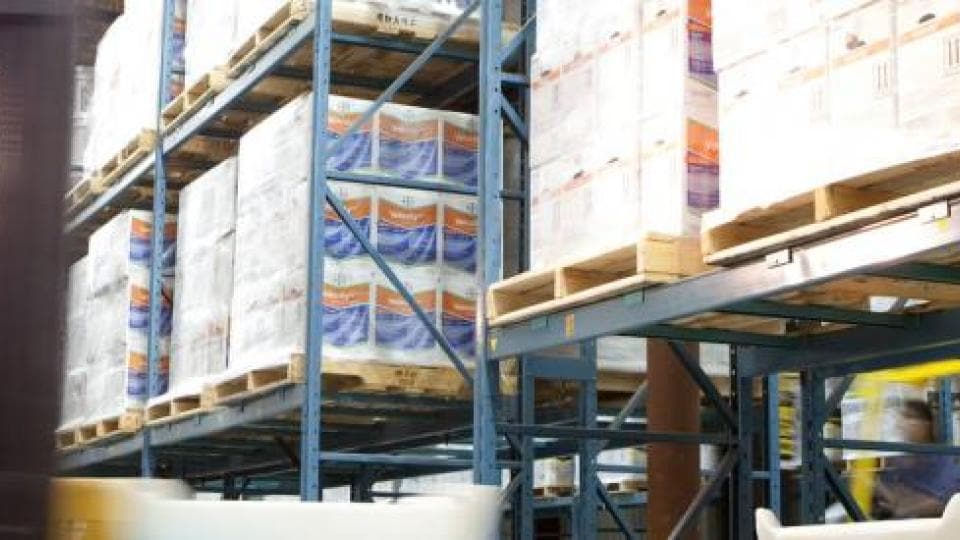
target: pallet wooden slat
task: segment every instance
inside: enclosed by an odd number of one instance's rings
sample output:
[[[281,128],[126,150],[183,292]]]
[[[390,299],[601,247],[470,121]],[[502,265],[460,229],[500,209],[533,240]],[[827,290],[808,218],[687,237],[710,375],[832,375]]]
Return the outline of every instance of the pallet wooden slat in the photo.
[[[187,394],[155,402],[147,407],[145,413],[145,420],[147,425],[154,425],[172,422],[207,411],[207,409],[201,406],[201,394]]]
[[[74,214],[82,206],[88,203],[94,196],[90,178],[84,178],[69,189],[65,196],[65,210],[68,215]]]
[[[960,151],[951,151],[823,186],[767,206],[736,212],[718,210],[705,215],[702,243],[706,263],[713,265],[727,265],[762,256],[773,251],[832,236],[913,211],[926,205],[960,196]]]
[[[533,490],[534,497],[539,498],[559,498],[572,496],[576,490],[574,486],[564,485],[557,485],[555,486],[546,486],[534,487]]]
[[[264,54],[288,32],[291,28],[307,18],[311,10],[310,2],[306,0],[290,0],[269,18],[248,38],[238,47],[230,57],[227,64],[229,76],[235,78]]]
[[[144,129],[138,134],[112,158],[100,168],[91,180],[91,188],[96,195],[102,193],[111,186],[126,172],[153,151],[157,140],[156,130]]]
[[[186,88],[165,107],[162,113],[163,130],[165,134],[178,126],[198,111],[214,97],[225,89],[230,84],[231,80],[227,75],[226,68],[217,68],[202,76],[188,88]]]
[[[649,234],[637,242],[588,258],[561,265],[551,269],[527,272],[494,284],[488,292],[490,326],[504,325],[637,289],[673,281],[701,273],[706,270],[699,251],[699,242],[695,239]]]

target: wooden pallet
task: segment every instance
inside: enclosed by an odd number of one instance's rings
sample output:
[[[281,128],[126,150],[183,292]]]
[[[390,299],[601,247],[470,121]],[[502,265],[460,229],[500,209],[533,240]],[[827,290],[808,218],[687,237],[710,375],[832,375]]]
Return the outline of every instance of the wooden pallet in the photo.
[[[224,90],[231,82],[226,73],[226,68],[217,68],[203,76],[189,87],[185,89],[164,108],[162,115],[163,132],[167,133],[184,122],[188,118],[197,112],[215,96]]]
[[[491,326],[501,326],[650,286],[670,282],[706,271],[699,250],[699,242],[695,239],[670,237],[665,235],[649,234],[637,242],[599,255],[549,269],[522,273],[493,285],[488,292],[488,307]]]
[[[91,188],[95,194],[102,193],[111,186],[127,171],[154,150],[157,140],[156,130],[144,129],[138,134],[113,157],[98,170],[91,180]]]
[[[180,420],[210,410],[201,406],[201,393],[183,395],[158,401],[147,407],[145,413],[145,420],[147,425],[155,425],[168,423]]]
[[[630,480],[623,480],[616,482],[609,482],[605,486],[609,493],[635,493],[647,491],[647,480],[643,479],[632,479]]]
[[[775,251],[832,236],[914,211],[927,205],[960,196],[960,151],[953,151],[899,165],[823,186],[768,206],[734,212],[718,210],[705,215],[702,246],[706,263],[713,265],[727,265],[762,256]]]
[[[79,208],[89,203],[93,199],[94,195],[90,178],[84,178],[72,186],[65,195],[65,210],[68,216],[76,213]]]
[[[255,369],[206,386],[201,395],[201,407],[205,408],[233,403],[253,397],[283,386],[287,386],[305,382],[305,369],[303,355],[293,355],[287,362],[273,367]]]
[[[533,490],[534,497],[539,498],[554,498],[569,497],[573,495],[576,490],[574,486],[562,485],[556,486],[546,486],[534,487]]]
[[[398,37],[426,42],[431,40],[446,30],[455,17],[449,14],[397,8],[390,9],[365,2],[334,1],[332,6],[333,30],[340,33],[358,35]],[[293,28],[310,16],[313,0],[290,0],[269,18],[231,54],[227,64],[228,76],[236,78],[265,54]],[[479,41],[479,26],[476,21],[468,20],[450,38],[450,44],[466,44],[475,46]],[[509,36],[518,30],[515,24],[505,24],[505,29]]]
[[[79,428],[73,428],[63,429],[55,432],[55,446],[58,451],[70,451],[80,447],[80,437]]]
[[[143,413],[139,410],[130,410],[115,416],[107,417],[97,421],[84,424],[77,428],[78,443],[85,445],[95,445],[134,434],[140,431],[143,426]]]

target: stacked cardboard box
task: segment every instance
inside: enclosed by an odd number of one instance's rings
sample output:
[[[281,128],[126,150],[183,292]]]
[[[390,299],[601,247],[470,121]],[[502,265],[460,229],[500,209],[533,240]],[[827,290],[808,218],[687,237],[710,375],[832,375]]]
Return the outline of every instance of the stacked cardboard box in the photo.
[[[148,387],[147,368],[149,320],[149,267],[152,251],[151,240],[152,214],[144,211],[127,211],[118,215],[91,236],[88,255],[71,268],[67,322],[66,384],[64,390],[63,424],[95,421],[120,415],[130,409],[140,408],[145,402]],[[161,393],[166,390],[170,331],[176,225],[175,218],[169,215],[166,219],[162,265],[163,299],[161,309],[160,342],[161,361],[155,384]]]
[[[715,50],[720,82],[721,172],[721,201],[724,209],[738,210],[765,205],[831,182],[960,148],[960,5],[950,0],[853,0],[842,2],[807,0],[778,0],[748,7],[737,0],[715,0]]]
[[[710,2],[703,0],[634,0],[596,4],[575,2],[552,5],[540,13],[533,78],[531,146],[532,186],[532,268],[550,267],[566,259],[591,256],[638,239],[645,231],[684,236],[698,234],[700,213],[717,205],[717,168],[716,95],[711,60]]]
[[[238,161],[238,186],[236,244],[229,369],[231,373],[282,363],[304,350],[308,218],[310,95],[302,95],[253,129],[241,140]],[[330,181],[329,188],[340,197],[370,242],[377,247],[418,301],[463,357],[472,357],[474,345],[476,210],[473,198],[397,188],[378,188]],[[393,287],[385,279],[342,220],[328,206],[325,219],[324,320],[324,357],[361,361],[379,360],[430,365],[445,362],[435,341]],[[463,115],[391,105],[379,113],[370,124],[351,136],[329,160],[328,167],[341,171],[370,172],[406,179],[431,179],[453,183],[476,183],[476,119]],[[370,103],[360,100],[331,97],[328,135],[335,140]],[[458,144],[451,159],[451,142]],[[449,134],[458,129],[455,141]]]

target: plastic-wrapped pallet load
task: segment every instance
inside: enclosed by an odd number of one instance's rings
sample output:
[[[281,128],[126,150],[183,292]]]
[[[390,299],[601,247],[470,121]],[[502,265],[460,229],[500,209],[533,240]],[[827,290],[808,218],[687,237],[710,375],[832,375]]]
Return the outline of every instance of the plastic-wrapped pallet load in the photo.
[[[230,323],[230,309],[233,290],[234,230],[236,218],[236,158],[229,158],[181,190],[178,220],[176,283],[169,373],[170,387],[167,398],[200,393],[204,378],[223,371],[227,368],[228,339]]]
[[[284,363],[304,349],[309,157],[310,94],[299,97],[249,132],[241,141],[238,161],[237,246],[232,314],[230,373]],[[329,206],[325,213],[325,354],[332,358],[354,360],[385,360],[406,363],[435,364],[440,356],[437,344],[406,303],[381,274],[358,241]],[[373,188],[359,184],[328,182],[329,188],[338,195],[373,245],[377,246],[405,283],[410,284],[425,311],[440,325],[442,249],[441,218],[443,210],[437,193],[396,188]],[[380,119],[376,117],[371,124],[350,138],[328,162],[328,166],[343,171],[366,172],[377,162]],[[470,203],[450,200],[466,216],[457,222],[459,238],[451,231],[451,254],[456,256],[454,267],[474,267],[470,225]],[[369,103],[331,96],[328,136],[337,138]],[[450,318],[448,326],[452,336],[462,337],[461,328]],[[462,286],[456,290],[461,301],[471,295]],[[447,314],[465,318],[467,309],[457,309]]]
[[[83,422],[87,413],[87,385],[92,357],[89,345],[90,339],[86,326],[89,317],[90,283],[88,258],[84,257],[71,266],[68,275],[66,306],[63,381],[60,425],[60,429],[69,429]]]
[[[716,60],[720,70],[720,131],[736,135],[722,137],[721,213],[706,219],[708,225],[734,212],[764,206],[836,181],[960,149],[960,6],[949,0],[855,0],[836,2],[802,0],[770,2],[769,11],[749,9],[734,0],[716,0]],[[785,14],[800,11],[805,15],[788,19],[796,23],[784,28]],[[764,39],[743,41],[744,36],[765,35]],[[804,160],[796,160],[796,149],[803,149]],[[778,180],[768,181],[772,171]]]
[[[90,237],[88,263],[95,271],[90,273],[90,299],[87,332],[90,339],[90,353],[93,359],[88,380],[88,420],[97,420],[121,414],[129,409],[142,407],[148,390],[147,371],[147,347],[149,327],[149,269],[151,250],[152,213],[128,210],[115,217]],[[167,216],[164,234],[164,250],[162,262],[163,282],[160,329],[161,358],[157,376],[158,394],[166,391],[170,331],[176,232],[175,216]]]
[[[95,85],[91,110],[90,137],[84,156],[84,167],[88,173],[96,170],[115,155],[143,129],[155,129],[156,125],[158,83],[160,59],[160,39],[162,3],[155,0],[130,0],[125,3],[125,11],[109,28],[98,46],[95,68]],[[169,89],[170,96],[176,96],[182,87],[184,31],[186,16],[186,0],[176,0],[172,66],[173,72]]]
[[[538,53],[534,66],[531,140],[532,192],[531,266],[535,269],[553,266],[565,260],[596,255],[640,238],[647,231],[677,236],[698,234],[700,214],[717,205],[717,170],[716,95],[711,64],[709,2],[634,0],[600,8],[587,3],[567,3],[555,10],[545,10],[546,18],[581,21],[573,33],[568,23],[538,29]]]
[[[645,469],[647,464],[646,457],[646,452],[643,448],[628,447],[601,451],[597,459],[599,464],[632,467]],[[646,472],[610,472],[600,471],[597,476],[602,484],[619,484],[620,490],[631,491],[637,490],[646,478]]]

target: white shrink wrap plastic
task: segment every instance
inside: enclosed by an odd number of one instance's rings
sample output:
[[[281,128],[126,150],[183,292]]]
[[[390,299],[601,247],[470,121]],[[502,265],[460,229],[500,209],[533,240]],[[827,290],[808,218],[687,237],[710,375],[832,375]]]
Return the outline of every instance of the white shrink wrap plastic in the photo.
[[[87,322],[90,315],[90,270],[88,257],[84,257],[69,267],[66,300],[64,356],[64,371],[60,420],[61,429],[69,429],[82,423],[87,413],[87,381],[89,377],[92,360],[90,345],[90,336],[87,330]]]
[[[181,191],[179,204],[176,281],[171,346],[169,397],[200,393],[205,378],[225,371],[227,366],[231,300],[233,294],[234,230],[236,219],[236,198],[237,164],[235,158],[229,158],[193,182]]]

